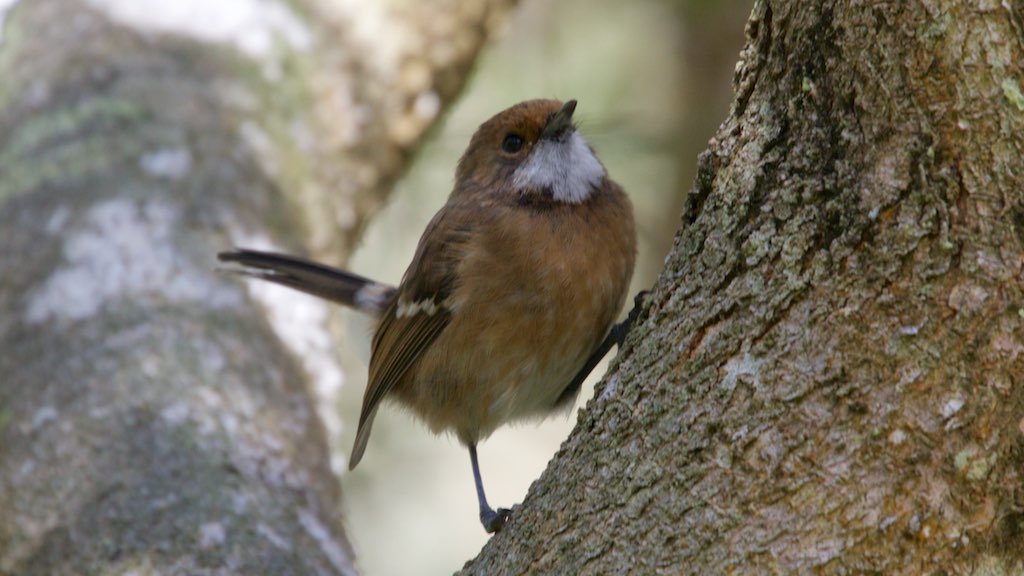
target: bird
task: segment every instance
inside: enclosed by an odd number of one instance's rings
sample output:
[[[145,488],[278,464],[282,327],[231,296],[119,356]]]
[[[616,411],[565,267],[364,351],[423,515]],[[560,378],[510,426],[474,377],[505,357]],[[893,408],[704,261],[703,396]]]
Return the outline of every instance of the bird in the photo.
[[[378,320],[372,341],[368,381],[349,464],[351,470],[362,460],[377,411],[385,399],[406,407],[436,433],[452,432],[469,451],[482,525],[489,534],[499,531],[509,519],[511,510],[489,506],[480,474],[476,445],[504,424],[538,419],[571,409],[585,377],[614,344],[620,345],[638,310],[641,296],[626,321],[615,324],[625,303],[637,256],[637,235],[631,202],[621,186],[613,180],[573,120],[577,100],[536,99],[519,102],[481,123],[457,165],[453,191],[423,232],[409,267],[397,287],[310,260],[284,254],[239,248],[217,254],[240,274],[276,283],[366,312]]]

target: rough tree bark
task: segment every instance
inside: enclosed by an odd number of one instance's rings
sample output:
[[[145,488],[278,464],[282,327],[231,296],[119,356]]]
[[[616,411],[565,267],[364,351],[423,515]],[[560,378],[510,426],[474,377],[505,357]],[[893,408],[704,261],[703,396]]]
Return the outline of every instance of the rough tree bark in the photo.
[[[994,573],[1020,572],[1024,555],[1024,212],[1024,6],[1020,1],[967,3],[938,0],[898,2],[757,1],[736,76],[734,108],[699,161],[699,170],[673,249],[641,322],[564,446],[503,531],[466,568],[465,573]]]
[[[298,251],[294,238],[307,238],[304,250],[342,262],[367,215],[377,206],[425,130],[460,89],[469,67],[506,0],[416,2],[201,0],[23,0],[4,13],[0,45],[0,574],[173,573],[320,574],[353,572],[351,552],[339,524],[337,483],[329,468],[324,434],[303,371],[315,371],[332,386],[339,384],[320,310],[299,331],[318,353],[299,361],[284,344],[240,284],[215,273],[214,253],[236,243],[271,242]]]

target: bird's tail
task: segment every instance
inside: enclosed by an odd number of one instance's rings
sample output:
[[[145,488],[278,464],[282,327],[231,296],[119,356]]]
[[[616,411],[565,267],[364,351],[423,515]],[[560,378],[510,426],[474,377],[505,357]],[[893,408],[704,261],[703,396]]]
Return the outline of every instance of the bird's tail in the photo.
[[[219,261],[239,264],[241,268],[228,270],[235,273],[276,283],[347,306],[376,316],[381,314],[395,294],[395,288],[346,271],[289,255],[245,249],[238,249],[233,251],[218,253]]]

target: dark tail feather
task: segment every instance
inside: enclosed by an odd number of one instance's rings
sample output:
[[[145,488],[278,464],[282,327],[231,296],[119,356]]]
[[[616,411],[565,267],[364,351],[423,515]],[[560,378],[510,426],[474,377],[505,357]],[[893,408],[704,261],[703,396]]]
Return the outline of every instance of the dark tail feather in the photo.
[[[240,264],[242,269],[229,269],[229,271],[279,284],[372,314],[381,313],[394,293],[394,288],[346,271],[289,255],[244,249],[219,253],[217,258],[223,262],[230,262]]]

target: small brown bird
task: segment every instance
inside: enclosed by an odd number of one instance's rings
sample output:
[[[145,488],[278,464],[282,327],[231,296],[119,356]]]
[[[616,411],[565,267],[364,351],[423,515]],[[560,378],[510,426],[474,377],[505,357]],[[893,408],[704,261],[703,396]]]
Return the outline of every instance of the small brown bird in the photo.
[[[395,400],[424,420],[433,432],[451,431],[469,448],[483,526],[491,534],[503,526],[510,511],[488,506],[480,476],[475,445],[505,423],[540,418],[571,407],[584,378],[614,343],[621,343],[629,324],[613,326],[626,298],[636,254],[636,234],[631,202],[607,172],[572,120],[577,101],[529,100],[506,109],[480,125],[457,166],[454,191],[426,228],[408,270],[397,289],[347,272],[291,256],[246,250],[221,253],[218,258],[243,265],[242,272],[365,311],[380,318],[372,343],[368,382],[349,468],[354,468],[362,458],[376,413],[383,399]]]

